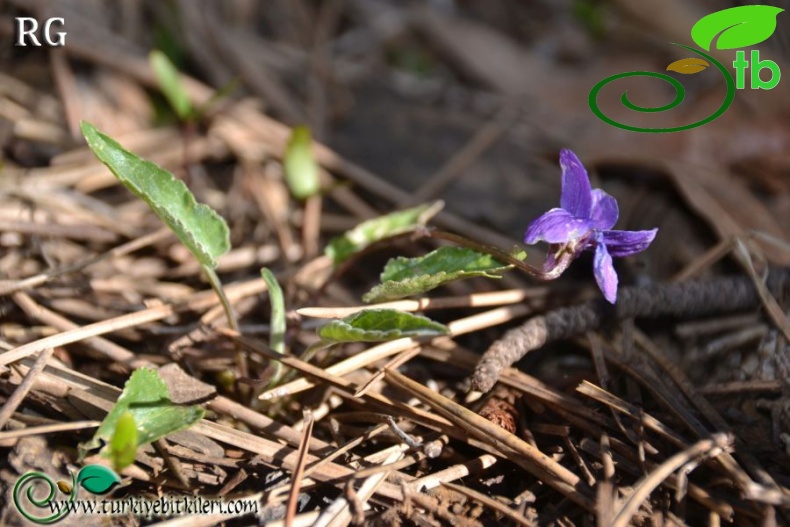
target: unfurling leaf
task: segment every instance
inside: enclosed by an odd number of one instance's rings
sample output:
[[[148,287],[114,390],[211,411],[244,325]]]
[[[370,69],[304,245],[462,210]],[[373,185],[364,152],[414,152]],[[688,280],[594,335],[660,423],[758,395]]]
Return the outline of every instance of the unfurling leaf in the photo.
[[[270,269],[266,268],[261,268],[261,274],[263,279],[266,283],[269,295],[271,309],[270,324],[270,348],[280,354],[285,353],[284,337],[286,329],[286,316],[283,292],[276,278]]]
[[[286,314],[283,292],[276,278],[270,269],[266,268],[261,268],[261,275],[267,286],[271,310],[270,321],[270,332],[269,345],[272,350],[280,354],[284,354],[285,350]],[[284,368],[281,362],[277,361],[272,361],[271,366],[272,371],[269,381],[269,385],[275,385],[280,382],[284,374]]]
[[[746,5],[717,11],[702,18],[694,25],[691,31],[691,36],[695,43],[702,48],[709,51],[715,38],[719,37],[716,43],[716,49],[732,49],[752,46],[764,41],[772,35],[776,28],[776,16],[785,9],[764,5]]]
[[[112,461],[114,470],[118,473],[124,468],[130,465],[134,462],[136,454],[138,442],[138,434],[134,417],[131,412],[125,411],[119,417],[109,445],[109,454]]]
[[[688,58],[675,61],[667,66],[666,71],[672,71],[683,74],[694,74],[702,71],[711,65],[708,62],[700,58]]]
[[[319,168],[312,151],[312,139],[310,129],[305,126],[298,126],[293,128],[285,153],[283,162],[286,182],[291,192],[295,198],[302,200],[319,193],[320,189]]]
[[[153,163],[145,160],[126,150],[111,138],[103,134],[90,124],[83,120],[81,128],[89,146],[98,159],[104,163],[122,184],[147,203],[153,210],[170,228],[205,267],[216,268],[218,258],[230,249],[229,232],[226,222],[212,209],[206,205],[197,203],[193,195],[182,181],[175,178],[172,174]]]
[[[390,259],[380,277],[382,282],[362,297],[364,302],[383,302],[423,293],[451,281],[475,277],[501,278],[501,273],[513,267],[501,262],[488,255],[467,248],[444,246],[420,257],[412,258],[399,257]]]
[[[382,239],[414,230],[423,225],[443,208],[444,204],[441,200],[404,210],[398,211],[363,222],[344,234],[331,240],[325,250],[326,254],[332,259],[335,265],[340,264],[352,255],[373,243]]]
[[[161,90],[178,117],[183,121],[193,117],[194,111],[187,93],[184,89],[180,81],[180,73],[167,56],[162,52],[158,50],[154,50],[149,55],[149,62],[157,78],[158,83]]]
[[[322,341],[330,343],[339,342],[377,342],[393,340],[405,337],[434,337],[448,334],[449,330],[446,326],[419,315],[391,309],[367,309],[341,319],[333,321],[319,329],[318,334]]]

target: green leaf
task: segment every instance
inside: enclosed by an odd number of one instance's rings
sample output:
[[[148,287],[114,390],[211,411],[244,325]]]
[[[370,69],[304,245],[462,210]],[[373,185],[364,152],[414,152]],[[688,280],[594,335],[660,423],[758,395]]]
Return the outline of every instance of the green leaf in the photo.
[[[291,192],[295,198],[302,200],[320,193],[319,167],[313,155],[311,133],[309,128],[305,126],[298,126],[293,128],[285,153],[283,162],[285,173],[286,182]]]
[[[285,309],[283,293],[277,280],[269,268],[261,268],[261,274],[263,279],[267,285],[271,307],[270,328],[270,348],[275,351],[281,354],[285,352],[284,338],[286,327]]]
[[[148,368],[142,368],[134,371],[126,383],[123,391],[117,401],[95,433],[92,439],[79,447],[81,457],[104,442],[111,442],[116,433],[122,415],[127,412],[131,413],[136,424],[137,436],[136,446],[144,445],[179,430],[189,427],[203,417],[204,411],[200,406],[180,406],[171,402],[168,388],[156,370]]]
[[[115,404],[96,431],[92,439],[85,446],[86,450],[100,446],[101,441],[108,442],[114,434],[119,419],[123,413],[129,410],[132,404],[139,405],[145,404],[156,405],[170,404],[168,388],[155,369],[148,368],[141,368],[134,371],[126,382],[123,390]],[[142,424],[135,415],[135,420],[138,427]]]
[[[709,51],[715,38],[719,36],[716,45],[716,49],[731,49],[752,46],[764,41],[772,35],[776,28],[776,16],[785,9],[764,5],[746,5],[717,11],[702,18],[694,25],[691,31],[691,36],[695,43],[702,48]]]
[[[89,146],[94,153],[130,191],[149,204],[156,214],[176,233],[179,238],[203,265],[213,268],[217,265],[216,259],[230,249],[229,231],[226,223],[215,211],[206,205],[197,203],[194,197],[183,182],[175,178],[172,174],[153,163],[145,160],[126,150],[114,140],[100,132],[90,124],[83,120],[81,128]]]
[[[444,204],[441,200],[401,211],[397,211],[380,217],[365,221],[343,235],[332,239],[326,248],[325,252],[333,261],[335,265],[342,263],[352,255],[373,243],[382,239],[414,230],[425,223],[442,209]]]
[[[178,117],[183,121],[187,120],[193,116],[194,112],[188,95],[181,84],[180,79],[180,73],[165,54],[158,50],[154,50],[149,55],[149,62],[156,76],[161,90]]]
[[[138,405],[130,405],[129,410],[134,416],[137,423],[138,433],[138,446],[148,444],[172,433],[189,427],[201,419],[206,412],[201,406],[181,406],[168,402],[164,404],[156,404],[148,406]]]
[[[270,333],[269,344],[271,349],[276,352],[281,354],[285,354],[285,343],[284,338],[286,330],[286,320],[285,307],[282,289],[274,275],[268,268],[262,268],[261,273],[262,277],[266,284],[268,289],[271,308],[270,323]],[[280,361],[272,361],[266,373],[272,373],[266,386],[276,386],[283,378],[285,369]]]
[[[135,421],[134,416],[131,412],[126,411],[121,414],[118,420],[116,427],[110,442],[109,452],[115,471],[119,472],[125,467],[130,465],[134,462],[136,454],[138,442],[138,434]]]
[[[363,296],[363,301],[368,303],[388,301],[426,292],[451,281],[475,277],[501,278],[501,273],[512,268],[488,255],[467,248],[448,246],[443,246],[421,257],[411,258],[399,257],[390,259],[380,277],[382,282]]]
[[[104,466],[94,464],[83,467],[79,472],[77,476],[77,484],[94,494],[103,494],[109,491],[112,487],[121,482],[119,476],[112,470]]]
[[[448,334],[449,330],[446,326],[419,315],[391,309],[367,309],[341,319],[333,321],[319,329],[318,334],[323,342],[378,342],[392,340],[405,337],[434,337]]]

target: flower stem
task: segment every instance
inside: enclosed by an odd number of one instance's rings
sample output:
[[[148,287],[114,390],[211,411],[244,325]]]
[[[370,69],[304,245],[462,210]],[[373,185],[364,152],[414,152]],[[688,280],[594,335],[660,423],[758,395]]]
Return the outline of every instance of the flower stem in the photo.
[[[315,303],[329,283],[333,283],[349,269],[360,259],[375,251],[399,241],[408,239],[413,241],[422,238],[429,238],[445,240],[492,256],[501,262],[509,264],[535,278],[544,281],[552,280],[560,276],[567,268],[573,260],[573,253],[563,253],[552,265],[548,270],[540,270],[530,265],[510,254],[496,247],[484,244],[454,233],[424,227],[417,230],[398,234],[379,240],[359,251],[354,253],[339,265],[324,282],[313,295],[311,302]]]
[[[479,252],[486,253],[503,262],[509,264],[533,277],[543,281],[552,280],[561,275],[567,268],[573,259],[572,253],[567,252],[562,254],[558,260],[547,270],[540,270],[530,265],[510,254],[496,247],[480,243],[460,235],[444,231],[429,229],[423,229],[417,234],[427,237],[449,241],[461,246],[469,248]]]

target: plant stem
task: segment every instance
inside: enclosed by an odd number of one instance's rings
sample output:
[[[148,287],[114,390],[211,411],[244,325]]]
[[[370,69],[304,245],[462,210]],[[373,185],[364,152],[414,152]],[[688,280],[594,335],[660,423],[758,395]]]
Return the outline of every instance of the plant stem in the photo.
[[[444,231],[423,227],[416,230],[398,234],[379,240],[351,255],[337,267],[314,294],[312,298],[313,304],[320,297],[327,285],[337,280],[360,259],[369,254],[401,240],[410,240],[415,241],[421,238],[427,238],[440,239],[490,255],[502,262],[509,264],[535,278],[544,281],[552,280],[560,276],[567,268],[573,260],[573,254],[569,252],[564,252],[556,259],[548,270],[540,270],[530,265],[499,248],[477,242],[464,236]]]
[[[211,286],[217,294],[226,316],[229,327],[235,331],[238,331],[238,322],[232,307],[225,293],[220,280],[214,269],[204,265],[203,269]]]
[[[220,280],[214,269],[206,265],[202,265],[204,272],[211,286],[217,295],[225,313],[230,329],[239,332],[238,322],[234,311],[225,293]],[[237,353],[237,363],[239,370],[240,377],[249,377],[246,357],[240,349]]]
[[[444,231],[428,229],[424,229],[416,232],[422,236],[449,241],[461,246],[466,247],[481,252],[486,253],[503,262],[512,265],[533,277],[545,281],[554,279],[561,275],[567,268],[573,259],[572,253],[562,253],[560,257],[550,269],[546,271],[542,271],[530,265],[508,253],[496,247],[480,243],[460,235]]]

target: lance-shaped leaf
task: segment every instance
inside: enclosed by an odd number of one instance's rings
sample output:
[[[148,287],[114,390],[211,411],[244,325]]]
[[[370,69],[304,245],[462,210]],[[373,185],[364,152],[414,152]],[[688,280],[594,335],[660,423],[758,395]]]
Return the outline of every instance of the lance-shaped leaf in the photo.
[[[261,268],[261,275],[267,286],[271,308],[270,323],[270,334],[269,345],[272,350],[281,354],[285,353],[286,314],[285,309],[284,296],[281,288],[276,278],[270,269],[266,268]],[[284,369],[282,363],[278,361],[272,361],[271,366],[271,376],[269,380],[269,385],[275,385],[280,382],[284,373]]]
[[[268,288],[271,309],[270,324],[270,348],[280,354],[285,353],[285,348],[284,337],[286,329],[286,316],[283,292],[276,278],[270,269],[262,267],[261,272],[262,277]]]
[[[230,246],[228,227],[224,220],[212,209],[206,205],[197,203],[194,197],[185,184],[170,173],[155,164],[145,160],[126,150],[114,140],[100,132],[90,124],[82,121],[81,128],[89,146],[94,153],[128,189],[145,201],[164,222],[176,233],[179,238],[202,264],[212,268],[216,267],[218,258],[229,250]]]
[[[172,404],[167,386],[156,370],[149,368],[142,368],[134,371],[126,383],[120,396],[95,433],[91,440],[79,446],[81,458],[89,451],[105,443],[109,443],[116,434],[121,418],[127,411],[131,414],[136,425],[137,439],[137,446],[149,443],[176,431],[189,427],[203,417],[204,411],[200,406],[183,406]],[[128,426],[128,421],[121,426]]]
[[[305,126],[298,126],[293,128],[286,149],[283,162],[286,182],[293,196],[299,200],[303,200],[320,192],[319,167],[312,152],[312,139],[310,129]]]
[[[672,71],[683,74],[694,74],[702,71],[711,65],[708,62],[700,58],[687,58],[675,61],[668,65],[666,69],[668,71]]]
[[[776,16],[785,9],[764,5],[747,5],[717,11],[702,18],[694,25],[691,31],[691,37],[697,45],[706,50],[710,50],[714,40],[718,36],[716,43],[716,49],[733,49],[756,45],[770,37],[776,29]]]
[[[188,95],[182,85],[180,79],[180,73],[165,54],[158,50],[153,50],[149,56],[149,62],[156,76],[161,90],[178,117],[183,121],[193,117],[195,113]]]
[[[341,319],[333,321],[319,329],[318,333],[321,340],[328,343],[345,342],[379,342],[392,340],[405,337],[434,337],[449,334],[449,329],[442,324],[432,321],[426,317],[392,309],[367,309]]]
[[[414,230],[419,227],[424,225],[443,208],[444,204],[441,200],[404,210],[395,212],[363,222],[341,236],[333,238],[325,249],[326,254],[332,259],[335,265],[340,264],[352,255],[379,240]]]
[[[490,255],[478,252],[468,248],[448,246],[444,246],[420,257],[412,258],[398,257],[389,260],[380,276],[382,283],[376,286],[363,296],[363,301],[368,303],[389,301],[427,292],[447,282],[474,277],[501,278],[501,273],[513,268],[495,259]]]

